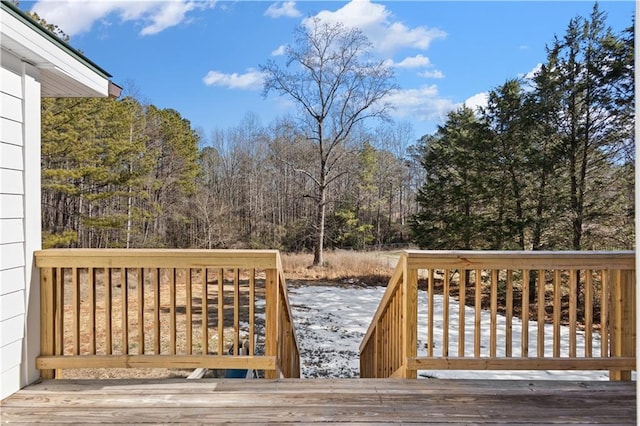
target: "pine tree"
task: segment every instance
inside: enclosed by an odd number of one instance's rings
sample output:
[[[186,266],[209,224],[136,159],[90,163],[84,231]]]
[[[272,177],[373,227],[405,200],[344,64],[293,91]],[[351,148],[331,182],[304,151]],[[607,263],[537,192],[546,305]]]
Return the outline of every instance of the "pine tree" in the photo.
[[[464,107],[459,110],[449,113],[447,123],[439,127],[435,135],[423,137],[421,141],[423,148],[422,164],[426,172],[426,181],[416,197],[422,209],[415,215],[411,226],[415,241],[421,248],[432,249],[486,249],[493,245],[486,231],[495,225],[495,212],[492,208],[489,198],[493,197],[490,187],[491,168],[494,163],[493,150],[489,145],[487,129],[483,123],[479,122],[471,109]]]
[[[620,115],[620,105],[625,104],[625,99],[618,90],[621,84],[629,84],[629,77],[623,72],[611,72],[620,67],[617,43],[612,42],[616,37],[605,24],[605,14],[600,12],[596,3],[589,20],[579,17],[571,20],[563,38],[555,40],[549,51],[546,71],[545,102],[552,104],[550,117],[554,124],[560,141],[560,157],[562,168],[555,177],[563,189],[558,194],[565,206],[564,216],[570,225],[571,233],[567,247],[580,251],[585,245],[584,239],[586,230],[598,223],[607,221],[611,214],[605,207],[608,203],[600,203],[599,198],[615,196],[606,189],[613,185],[612,175],[603,172],[618,162],[618,154],[630,138],[620,138],[620,130],[629,128],[628,121]],[[623,126],[616,125],[619,119],[628,123]]]

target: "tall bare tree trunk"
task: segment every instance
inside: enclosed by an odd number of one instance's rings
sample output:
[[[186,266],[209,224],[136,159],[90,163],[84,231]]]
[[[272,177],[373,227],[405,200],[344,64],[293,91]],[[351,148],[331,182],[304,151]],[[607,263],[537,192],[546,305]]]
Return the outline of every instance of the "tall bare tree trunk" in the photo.
[[[314,257],[313,266],[320,266],[324,265],[323,253],[324,249],[325,220],[326,214],[326,193],[327,191],[326,186],[323,182],[319,190],[319,196],[316,223],[317,229],[316,240],[314,250]]]

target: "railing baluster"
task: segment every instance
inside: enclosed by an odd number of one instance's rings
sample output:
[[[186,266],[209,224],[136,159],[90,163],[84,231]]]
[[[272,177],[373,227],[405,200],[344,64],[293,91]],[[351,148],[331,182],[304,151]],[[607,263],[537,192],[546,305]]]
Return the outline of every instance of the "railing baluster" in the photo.
[[[383,351],[382,355],[383,357],[383,365],[385,365],[385,369],[384,373],[386,377],[391,374],[391,355],[389,349],[391,345],[392,337],[392,333],[390,329],[390,321],[389,319],[393,304],[393,300],[391,300],[389,305],[384,314],[382,318],[382,326],[384,330]],[[400,347],[399,352],[402,351]]]
[[[88,268],[87,273],[88,287],[89,331],[90,332],[88,353],[91,355],[96,355],[96,312],[97,308],[96,303],[96,272],[95,268]]]
[[[592,337],[593,317],[593,285],[592,278],[593,271],[588,268],[585,272],[585,286],[584,299],[585,297],[584,306],[585,342],[585,357],[592,357],[593,335]]]
[[[391,325],[393,327],[394,335],[394,347],[398,347],[401,343],[402,335],[402,306],[403,308],[402,299],[402,295],[404,290],[401,288],[399,293],[394,304],[395,307],[394,312],[394,317],[393,321]],[[394,366],[394,371],[402,365],[401,355],[399,351],[392,351],[395,355]]]
[[[250,273],[249,278],[249,356],[255,356],[255,284],[255,276],[256,272],[255,268],[252,268],[249,273]]]
[[[201,304],[202,308],[202,313],[201,317],[202,323],[202,334],[201,339],[202,351],[202,355],[207,355],[209,351],[208,348],[208,297],[207,276],[207,271],[206,267],[202,267],[200,272],[201,278],[201,296],[202,300]]]
[[[393,315],[390,319],[390,326],[393,332],[393,346],[400,345],[402,344],[402,329],[401,331],[402,323],[402,294],[403,290],[402,288],[394,304]],[[392,371],[396,371],[402,363],[401,358],[401,353],[398,351],[392,351],[391,353],[393,357],[393,366]]]
[[[506,270],[506,314],[505,323],[506,321],[505,330],[505,357],[512,357],[513,343],[513,325],[512,321],[513,317],[513,270]]]
[[[64,355],[64,341],[65,337],[64,326],[64,277],[65,269],[60,267],[56,271],[55,308],[55,355]],[[55,377],[60,379],[62,376],[62,370],[56,368]]]
[[[538,270],[537,275],[538,275],[537,294],[537,324],[538,328],[537,333],[537,356],[541,358],[545,356],[545,335],[544,331],[545,325],[545,309],[546,305],[545,290],[545,270]]]
[[[622,293],[621,289],[622,271],[618,270],[612,273],[613,276],[611,281],[610,296],[610,356],[622,356],[622,313]],[[620,380],[621,373],[618,371],[610,371],[610,380]]]
[[[375,336],[376,340],[374,352],[375,364],[376,368],[374,377],[384,377],[384,366],[382,352],[383,354],[383,334],[384,330],[382,329],[381,320],[376,324],[375,331],[376,331]]]
[[[217,307],[218,317],[217,327],[218,335],[218,355],[220,356],[224,355],[224,306],[225,302],[224,297],[224,270],[219,268],[218,273],[218,309]]]
[[[450,286],[450,272],[447,268],[444,271],[443,302],[443,327],[442,356],[447,357],[449,356],[449,308]]]
[[[393,374],[395,370],[394,361],[396,357],[402,357],[402,351],[397,352],[391,349],[397,345],[402,348],[402,341],[398,340],[393,340],[396,338],[395,334],[395,330],[398,323],[394,322],[394,311],[393,307],[399,305],[403,297],[402,293],[403,289],[401,288],[394,303],[393,303],[389,310],[389,314],[387,317],[387,325],[389,332],[390,339],[389,340],[388,352],[389,366],[390,364],[389,374]],[[400,327],[402,327],[402,323],[400,323]]]
[[[72,353],[75,355],[80,355],[80,289],[79,272],[78,268],[71,268],[72,286],[72,336],[73,346]]]
[[[435,278],[433,269],[429,269],[428,274],[428,333],[427,338],[428,344],[427,353],[429,357],[433,357],[434,335],[434,282]]]
[[[389,349],[393,343],[392,342],[393,337],[392,334],[390,317],[393,305],[393,299],[392,299],[383,317],[384,338],[383,345],[383,355],[384,359],[383,364],[386,366],[384,375],[389,376],[392,372],[392,360],[391,353]],[[400,353],[402,349],[400,347],[399,351]]]
[[[577,295],[578,279],[580,272],[579,270],[570,270],[569,285],[570,286],[569,291],[569,357],[573,358],[576,356],[577,348],[577,326],[576,322],[577,314]]]
[[[554,289],[553,318],[553,357],[559,357],[560,355],[561,333],[560,335],[561,317],[562,310],[561,303],[562,299],[561,290],[561,272],[557,268],[554,272],[553,285]]]
[[[609,344],[610,340],[609,329],[609,280],[611,272],[603,269],[601,277],[601,301],[600,310],[601,318],[600,316],[601,334],[601,356],[604,357],[609,356]]]
[[[496,357],[497,351],[497,313],[498,279],[498,274],[499,272],[496,268],[491,271],[491,308],[490,318],[491,323],[490,328],[490,357]]]
[[[159,355],[161,352],[161,334],[160,311],[160,292],[161,268],[155,268],[154,285],[153,292],[154,290],[154,317],[153,321],[154,333],[154,354]]]
[[[122,312],[121,310],[122,318],[122,354],[129,354],[128,335],[129,335],[128,330],[128,268],[121,268],[120,272],[121,280],[121,288]]]
[[[192,297],[192,268],[185,269],[186,279],[186,294],[185,298],[186,310],[186,353],[190,356],[193,352],[193,344],[192,340],[193,336],[193,328],[192,305],[193,302]]]
[[[110,356],[113,352],[112,329],[112,268],[105,268],[105,281],[104,285],[105,287],[104,291],[105,297],[104,305],[105,309],[104,315],[105,321],[105,354]]]
[[[482,295],[481,270],[477,269],[475,271],[475,304],[474,308],[475,312],[474,325],[474,356],[479,358],[481,350],[481,309]]]
[[[240,298],[239,275],[239,270],[237,267],[234,271],[234,323],[233,354],[235,355],[239,355],[240,343],[239,337],[240,331],[240,327],[239,323],[240,319]]]
[[[528,357],[529,327],[529,291],[530,277],[529,270],[522,270],[522,316],[521,320],[522,324],[521,352],[521,357]]]
[[[176,284],[177,272],[176,268],[170,268],[168,272],[170,281],[169,283],[170,287],[170,343],[169,347],[171,355],[175,355],[177,351],[176,332],[177,325],[176,322],[177,321],[176,314]]]
[[[465,325],[466,319],[465,315],[466,305],[466,285],[467,277],[466,270],[459,269],[459,301],[458,342],[458,356],[463,357],[465,353]]]
[[[396,323],[394,323],[395,308],[398,303],[398,298],[401,298],[401,290],[395,297],[392,301],[390,306],[387,311],[386,320],[386,324],[388,332],[389,337],[387,349],[387,361],[389,365],[389,374],[393,374],[394,369],[395,365],[395,356],[401,356],[401,351],[396,352],[389,349],[395,346],[396,344],[401,347],[401,342],[395,341],[395,331]]]
[[[389,377],[389,370],[388,345],[389,334],[388,325],[388,307],[384,313],[381,319],[382,329],[382,349],[381,353],[383,370],[383,377]]]
[[[387,310],[387,314],[385,317],[386,333],[388,337],[386,344],[386,363],[389,365],[387,373],[389,375],[393,374],[393,354],[391,349],[396,342],[393,341],[392,327],[393,327],[391,316],[392,316],[392,311],[393,301],[392,306]],[[396,297],[401,298],[401,288],[399,293]],[[401,347],[401,343],[399,342],[398,346]],[[403,353],[400,350],[399,353]]]
[[[144,310],[145,301],[144,294],[144,268],[137,268],[137,291],[138,313],[138,354],[142,356],[145,352],[145,333]]]

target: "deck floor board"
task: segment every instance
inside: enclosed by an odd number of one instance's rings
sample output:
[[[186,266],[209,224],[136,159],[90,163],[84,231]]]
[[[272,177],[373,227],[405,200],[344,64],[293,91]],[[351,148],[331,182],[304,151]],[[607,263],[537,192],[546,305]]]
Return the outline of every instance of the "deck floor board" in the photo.
[[[115,424],[242,423],[345,423],[356,424],[395,423],[436,424],[636,424],[636,382],[610,382],[439,380],[312,379],[304,380],[229,380],[209,379],[193,380],[175,379],[157,380],[50,380],[31,385],[1,402],[0,415],[2,422],[22,424],[37,423]]]

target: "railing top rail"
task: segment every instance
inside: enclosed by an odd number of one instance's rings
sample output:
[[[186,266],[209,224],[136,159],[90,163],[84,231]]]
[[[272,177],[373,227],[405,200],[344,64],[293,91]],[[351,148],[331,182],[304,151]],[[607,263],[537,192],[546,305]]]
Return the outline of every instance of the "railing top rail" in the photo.
[[[288,296],[288,289],[281,260],[281,257],[278,251],[276,260],[279,278],[282,290],[285,296],[283,299],[284,304],[287,311],[287,315],[291,322],[292,336],[294,343],[295,348],[299,351],[299,346],[294,324],[293,319],[290,303]]]
[[[56,267],[65,266],[82,268],[91,267],[97,268],[110,267],[142,267],[193,268],[208,267],[274,269],[278,268],[278,250],[212,250],[190,249],[47,249],[35,252],[36,267]]]
[[[412,269],[429,268],[463,268],[468,269],[481,268],[526,269],[635,269],[635,251],[460,251],[454,250],[450,251],[436,250],[407,250],[403,252],[407,257],[408,268]]]

